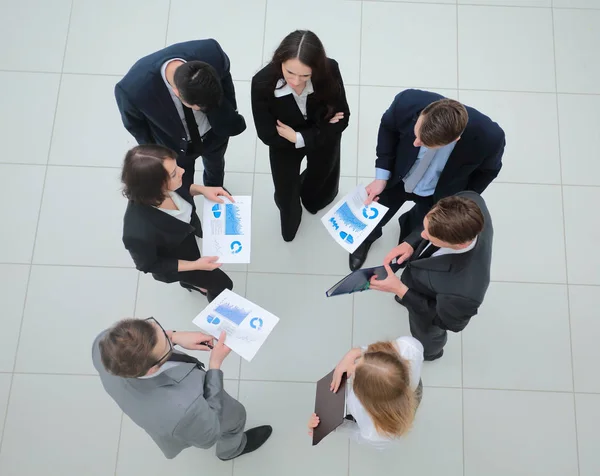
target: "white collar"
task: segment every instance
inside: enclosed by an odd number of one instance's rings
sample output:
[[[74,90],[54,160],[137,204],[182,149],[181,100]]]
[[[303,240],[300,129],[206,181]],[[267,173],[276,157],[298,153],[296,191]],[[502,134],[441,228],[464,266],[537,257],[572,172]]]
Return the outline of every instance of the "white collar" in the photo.
[[[465,253],[473,249],[475,246],[477,242],[478,236],[476,236],[474,240],[466,247],[461,249],[445,248],[441,248],[432,256],[438,256],[446,254],[460,254]]]
[[[180,61],[184,63],[186,63],[185,59],[179,58],[173,58],[164,62],[161,67],[161,75],[164,82],[167,87],[172,94],[173,96],[174,94],[173,89],[171,85],[168,81],[166,77],[166,71],[167,65],[173,61]]]
[[[281,97],[287,95],[292,94],[297,97],[303,97],[313,93],[314,91],[313,85],[311,79],[306,82],[305,87],[301,94],[299,96],[290,85],[286,83],[284,79],[280,79],[277,84],[274,93],[275,97]]]

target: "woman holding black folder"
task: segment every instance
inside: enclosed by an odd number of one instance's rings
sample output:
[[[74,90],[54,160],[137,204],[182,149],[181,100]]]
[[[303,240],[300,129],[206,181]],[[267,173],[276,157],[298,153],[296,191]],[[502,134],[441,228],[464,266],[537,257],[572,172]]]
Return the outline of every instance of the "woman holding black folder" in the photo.
[[[289,34],[277,48],[270,63],[253,77],[251,88],[252,109],[258,137],[269,147],[270,164],[275,188],[275,202],[280,211],[282,237],[286,241],[293,241],[300,224],[303,206],[314,215],[333,201],[338,193],[340,170],[340,148],[341,134],[347,128],[350,113],[338,64],[335,60],[327,57],[322,43],[312,31],[298,30]],[[307,169],[300,175],[301,161],[307,156]]]
[[[366,442],[383,449],[393,440],[402,436],[410,430],[422,395],[422,384],[420,377],[423,360],[423,345],[412,337],[405,336],[392,341],[378,342],[367,347],[351,349],[336,367],[331,385],[331,392],[338,392],[344,372],[350,379],[347,386],[346,405],[348,414],[344,427],[350,429],[358,441]],[[319,416],[313,413],[309,422],[309,435],[319,424]]]

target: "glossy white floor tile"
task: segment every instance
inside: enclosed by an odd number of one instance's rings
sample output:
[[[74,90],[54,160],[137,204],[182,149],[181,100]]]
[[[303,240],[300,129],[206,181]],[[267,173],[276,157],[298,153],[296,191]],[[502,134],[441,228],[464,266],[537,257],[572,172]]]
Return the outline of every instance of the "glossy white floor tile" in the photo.
[[[552,13],[550,9],[472,6],[460,5],[458,9],[458,40],[459,88],[470,89],[550,92],[555,91],[554,63],[552,37]]]
[[[565,219],[566,249],[568,265],[568,283],[573,284],[587,284],[600,285],[600,254],[590,249],[589,244],[596,243],[600,236],[600,216],[595,213],[583,212],[590,207],[594,208],[600,199],[600,187],[563,187],[563,198]]]
[[[562,161],[562,180],[564,185],[585,185],[600,186],[600,152],[587,145],[589,138],[594,136],[600,127],[600,96],[572,94],[558,94],[558,108],[560,124],[560,145]]]
[[[451,5],[400,3],[363,2],[361,72],[361,84],[383,86],[419,85],[424,88],[457,88],[456,60],[457,56],[456,41],[457,36],[456,7]]]
[[[597,443],[598,427],[600,424],[600,395],[576,394],[577,430],[579,450],[579,468],[581,476],[593,476],[600,473],[600,457]]]
[[[461,90],[458,95],[461,102],[483,112],[500,125],[506,135],[506,145],[503,158],[503,167],[496,180],[502,182],[561,184],[561,176],[558,133],[558,118],[555,94],[546,93],[533,93],[482,91],[469,91]],[[563,156],[566,152],[561,140]]]
[[[91,361],[91,344],[99,333],[120,319],[133,315],[138,272],[132,269],[99,268],[55,266],[33,266],[31,274],[20,337],[15,372],[43,373],[96,374]],[[61,291],[65,289],[79,289],[75,296]]]
[[[114,472],[121,417],[120,410],[103,391],[99,378],[94,376],[40,375],[16,374],[13,380],[0,456],[0,474],[8,476],[19,476],[31,474],[73,475],[82,474],[97,476],[105,476]]]
[[[567,393],[533,392],[494,390],[464,390],[464,434],[465,476],[503,476],[507,474],[522,476],[574,476],[578,473],[573,394]]]
[[[0,223],[2,223],[2,231],[0,235],[0,262],[9,263],[30,263],[32,258],[38,220],[46,170],[46,166],[28,165],[0,164],[0,176],[4,178],[4,192],[7,197],[19,197],[18,204],[14,201],[0,210]]]
[[[231,73],[234,80],[241,80],[250,81],[253,75],[261,68],[263,44],[266,0],[229,0],[225,2],[215,2],[211,0],[171,0],[167,38],[167,45],[196,39],[211,38],[216,39],[230,59],[231,63]],[[228,19],[224,22],[215,19]],[[249,121],[251,116],[245,116]]]
[[[561,204],[561,190],[559,186],[494,183],[483,194],[491,214],[494,227],[494,240],[492,270],[492,279],[502,281],[565,283],[566,276],[565,271],[564,232]]]
[[[311,473],[333,476],[346,476],[348,472],[348,440],[344,435],[335,434],[330,438],[323,440],[317,447],[311,447],[311,439],[307,433],[306,425],[314,409],[315,383],[264,382],[252,382],[241,380],[239,398],[248,411],[247,428],[270,423],[274,428],[272,437],[261,450],[243,457],[234,462],[234,476],[246,476],[277,475],[285,472],[286,476],[302,476]]]
[[[90,0],[73,0],[64,67],[65,72],[75,73],[124,75],[137,59],[165,46],[165,30],[167,23],[169,8],[169,0],[105,0],[101,2]]]
[[[573,387],[567,289],[564,285],[509,283],[493,282],[488,290],[484,303],[463,334],[463,382],[465,387],[476,388],[501,388],[523,390],[539,390],[572,391]],[[507,312],[505,304],[509,300],[512,312]]]
[[[596,343],[596,338],[600,332],[600,323],[597,318],[597,287],[591,286],[569,286],[569,291],[573,356],[574,385],[577,392],[587,392],[600,393],[600,375],[597,364],[600,358],[600,349]]]
[[[556,9],[554,13],[554,26],[556,61],[557,87],[559,92],[586,93],[600,93],[600,67],[597,60],[597,46],[600,41],[600,10],[578,10]],[[596,8],[600,7],[596,1]]]
[[[47,164],[60,79],[60,75],[56,74],[13,72],[0,72],[0,102],[4,111],[0,118],[0,136],[5,148],[4,152],[0,158],[0,162],[30,164]],[[14,84],[19,84],[19,88],[27,92],[26,96],[15,94]],[[32,109],[36,111],[35,121],[30,121]],[[24,149],[23,144],[28,144]]]
[[[114,97],[114,88],[121,76],[102,76],[70,74],[62,78],[57,108],[51,149],[48,163],[58,165],[121,167],[126,150],[138,144],[124,127]],[[94,91],[93,95],[85,100],[86,107],[82,108],[82,99],[90,91]],[[112,140],[105,140],[108,136]]]
[[[133,263],[122,243],[122,221],[128,201],[121,195],[120,170],[112,168],[72,167],[49,167],[45,183],[44,194],[33,261],[37,264],[54,264],[133,267]]]
[[[0,465],[1,476],[146,476],[213,474],[217,476],[375,476],[393,474],[466,476],[595,476],[600,473],[600,389],[597,296],[600,289],[600,213],[600,156],[595,145],[600,125],[600,1],[594,0],[311,0],[302,4],[277,0],[108,0],[0,1],[0,175],[5,183],[0,223]],[[492,281],[482,306],[462,333],[450,333],[443,359],[423,364],[424,396],[411,432],[383,453],[353,442],[340,431],[313,448],[305,426],[314,408],[315,382],[333,368],[349,348],[410,334],[407,311],[388,294],[370,291],[327,299],[324,292],[349,272],[348,253],[332,241],[317,216],[304,211],[296,239],[288,244],[281,239],[279,213],[274,203],[268,148],[257,138],[251,109],[250,80],[266,63],[282,38],[295,29],[310,29],[319,35],[329,55],[339,63],[352,116],[342,139],[340,197],[359,184],[373,180],[379,122],[397,94],[408,88],[434,91],[478,109],[504,128],[507,143],[500,175],[483,194],[495,223]],[[170,330],[196,330],[192,320],[207,304],[206,298],[137,271],[122,243],[122,219],[128,201],[121,195],[120,168],[126,150],[136,142],[123,127],[114,99],[113,86],[139,58],[175,42],[215,38],[230,58],[238,109],[246,120],[247,130],[228,141],[225,186],[235,195],[253,196],[252,263],[223,266],[236,291],[276,314],[281,321],[251,363],[232,353],[223,365],[226,390],[246,406],[249,427],[271,423],[274,436],[258,451],[230,463],[217,460],[214,449],[190,448],[168,461],[148,435],[134,424],[104,392],[89,356],[94,337],[123,317],[155,318]],[[398,241],[398,217],[413,205],[408,201],[384,229],[383,237],[373,245],[365,265],[375,267]],[[195,181],[201,184],[203,167],[197,162]],[[189,351],[206,363],[210,354]],[[201,217],[203,198],[195,200]]]
[[[56,72],[61,72],[62,68],[72,0],[58,0],[51,2],[36,0],[25,0],[17,2],[0,2],[0,42],[3,46],[0,50],[0,69],[16,71]]]
[[[2,302],[2,323],[4,339],[3,345],[0,348],[0,372],[11,372],[13,371],[22,319],[28,283],[30,269],[30,265],[2,264],[0,267],[0,302]]]

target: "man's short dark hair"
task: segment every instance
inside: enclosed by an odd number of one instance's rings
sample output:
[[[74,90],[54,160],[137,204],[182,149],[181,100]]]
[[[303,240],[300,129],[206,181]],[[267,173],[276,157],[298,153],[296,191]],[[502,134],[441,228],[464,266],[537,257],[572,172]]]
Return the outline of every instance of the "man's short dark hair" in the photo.
[[[458,101],[451,99],[442,99],[429,104],[421,113],[422,120],[420,131],[420,141],[427,147],[434,147],[447,145],[459,138],[468,124],[468,113],[465,107]]]
[[[221,83],[216,71],[211,65],[201,61],[189,61],[176,68],[174,75],[174,82],[182,100],[189,105],[198,106],[203,110],[209,110],[219,106],[223,96],[223,91]]]
[[[164,160],[168,158],[176,160],[177,156],[175,152],[164,146],[154,144],[138,145],[129,150],[125,157],[122,170],[121,180],[124,185],[123,192],[124,196],[133,201],[140,204],[154,206],[160,205],[165,200],[165,192],[169,179],[169,175],[163,164]]]
[[[149,321],[138,319],[124,319],[113,326],[99,342],[99,346],[102,363],[108,372],[119,377],[132,378],[144,375],[152,366],[156,359],[152,352],[158,341],[155,329]]]
[[[484,224],[484,216],[476,202],[469,198],[458,196],[453,196],[444,198],[437,202],[427,215],[428,223],[428,234],[447,243],[454,245],[464,244],[470,242],[483,230]]]

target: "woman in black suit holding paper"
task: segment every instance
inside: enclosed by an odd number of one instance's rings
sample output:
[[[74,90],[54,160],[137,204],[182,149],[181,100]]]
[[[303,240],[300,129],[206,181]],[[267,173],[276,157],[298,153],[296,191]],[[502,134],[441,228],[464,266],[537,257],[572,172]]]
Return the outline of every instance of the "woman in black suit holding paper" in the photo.
[[[196,238],[203,236],[193,197],[200,194],[213,201],[223,202],[219,196],[231,197],[222,187],[208,187],[191,184],[192,178],[186,177],[190,172],[176,165],[177,154],[168,148],[158,145],[140,145],[127,152],[122,171],[123,193],[129,200],[123,223],[123,242],[133,259],[137,269],[145,273],[151,272],[156,280],[168,283],[179,281],[181,286],[190,291],[197,291],[206,296],[210,301],[224,290],[234,288],[231,279],[219,268],[218,257],[201,257]]]
[[[269,148],[270,161],[275,189],[275,201],[280,211],[282,236],[285,241],[293,241],[300,223],[302,211],[301,202],[310,213],[315,214],[333,201],[338,193],[340,170],[340,147],[341,135],[348,125],[349,111],[342,79],[337,62],[327,57],[320,39],[312,31],[298,30],[288,35],[277,48],[270,63],[253,77],[251,90],[253,114],[258,136]],[[300,175],[300,167],[303,157],[307,156],[307,169]]]

